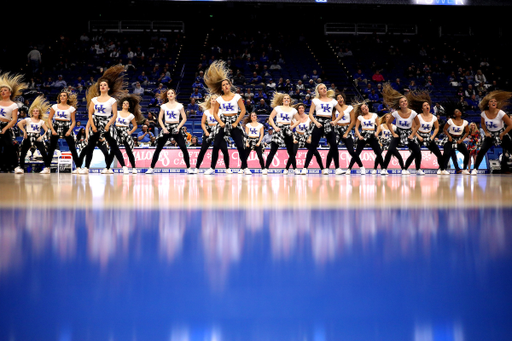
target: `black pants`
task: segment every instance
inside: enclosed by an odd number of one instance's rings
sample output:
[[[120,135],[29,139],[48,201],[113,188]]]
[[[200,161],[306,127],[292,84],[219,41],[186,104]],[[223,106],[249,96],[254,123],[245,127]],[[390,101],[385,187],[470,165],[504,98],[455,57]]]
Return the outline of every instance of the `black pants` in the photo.
[[[231,137],[234,141],[239,154],[239,157],[241,161],[241,168],[243,169],[247,168],[247,159],[245,153],[245,147],[243,141],[243,135],[242,131],[238,128],[233,128],[231,131]],[[219,133],[215,137],[213,152],[212,157],[212,161],[211,168],[215,169],[218,158],[218,151],[222,148],[222,143],[226,142],[224,138],[225,134],[224,129],[220,129]]]
[[[263,149],[261,145],[261,143],[259,146],[255,146],[254,149],[256,151],[259,161],[261,169],[263,169],[265,168],[265,164],[263,156]],[[248,158],[251,152],[251,148],[247,147],[246,146],[245,153],[247,158]],[[292,147],[293,149],[293,146]]]
[[[437,144],[433,141],[431,141],[428,145],[428,150],[432,152],[436,157],[438,161],[439,169],[441,170],[445,170],[445,161],[444,157],[439,148]],[[412,155],[412,153],[411,155],[408,159],[407,161],[408,163],[410,158],[411,160]]]
[[[478,169],[479,166],[483,159],[483,158],[488,151],[492,146],[494,143],[493,144],[493,139],[489,137],[486,137],[483,142],[481,147],[477,155],[475,163],[475,169]],[[505,135],[502,141],[501,145],[504,152],[507,151],[512,154],[512,141],[509,135]],[[506,166],[504,170],[503,168],[504,164],[502,161],[502,171],[505,171],[509,169]],[[502,160],[506,157],[502,156]]]
[[[445,161],[444,165],[444,169],[447,169],[449,160],[450,157],[454,157],[454,163],[455,167],[459,172],[460,168],[458,166],[457,159],[453,156],[455,156],[455,148],[454,150],[453,145],[451,142],[447,142],[444,147],[444,159]],[[467,169],[470,157],[469,152],[464,142],[463,142],[456,144],[456,149],[463,154],[464,158],[463,165],[463,169]],[[478,154],[477,156],[477,162],[478,160]]]
[[[308,152],[306,156],[306,163],[308,166],[314,154],[313,147],[315,151],[319,144],[320,139],[324,133],[324,127],[319,128],[315,125],[312,132],[311,144],[312,148],[308,148]],[[336,141],[336,133],[333,129],[326,136],[327,141],[330,147],[330,152],[334,161],[335,168],[339,168],[339,152]],[[319,162],[321,170],[323,166],[321,162]]]
[[[412,163],[414,160],[416,170],[420,170],[421,167],[422,155],[420,146],[415,143],[411,142],[407,145],[411,153],[407,160],[406,159],[405,168],[407,170]]]
[[[387,169],[392,156],[396,157],[402,170],[406,169],[402,158],[401,155],[398,150],[397,147],[400,142],[400,137],[392,137],[391,140],[386,156],[384,160],[384,169]],[[408,144],[410,149],[411,144],[413,144],[417,146],[419,151],[420,151],[420,164],[421,162],[421,151],[419,148],[419,146],[412,142]]]
[[[76,167],[78,168],[82,166],[84,159],[85,159],[88,152],[89,145],[87,145],[80,153],[78,157],[78,162],[76,163]],[[98,146],[98,147],[102,152],[106,161],[109,156],[109,152],[108,149],[106,145],[102,143],[101,142]],[[110,167],[110,163],[106,163],[106,168],[109,169]]]
[[[227,146],[226,140],[222,140],[224,141],[221,141],[219,149],[215,149],[215,147],[214,146],[213,152],[218,154],[220,148],[221,152],[222,151],[226,168],[226,169],[229,168],[229,160],[230,162]],[[196,164],[196,168],[200,168],[201,165],[205,154],[210,146],[210,143],[203,142],[198,156]],[[213,159],[213,154],[212,156],[212,161]]]
[[[380,145],[377,139],[373,134],[368,140],[364,141],[365,140],[360,140],[358,141],[355,153],[357,155],[357,159],[360,159],[359,155],[368,143],[376,155],[375,166],[375,170],[380,163],[382,169],[384,168],[383,165],[382,151],[380,147]],[[357,160],[353,157],[349,165],[349,169],[352,169],[353,166],[356,161]],[[362,167],[362,164],[359,166]]]
[[[284,138],[285,144],[289,158],[290,164],[295,169],[297,169],[295,156],[293,151],[294,149],[293,136],[289,136],[285,134],[284,133]],[[271,144],[271,148],[270,152],[267,157],[266,162],[265,168],[269,170],[269,168],[277,151],[279,147],[278,143],[272,142]],[[288,169],[289,167],[285,168]]]
[[[70,151],[72,155],[73,161],[74,161],[76,166],[79,167],[78,164],[78,160],[79,158],[76,149],[75,141],[72,135],[69,136],[63,136],[66,141],[68,145]],[[51,163],[52,158],[53,160],[53,155],[58,143],[58,141],[60,137],[57,135],[53,135],[52,133],[50,140],[50,145],[48,151],[48,157]]]
[[[115,156],[123,168],[125,164],[123,156],[116,139],[110,137],[110,134],[106,132],[105,137],[106,137],[111,149],[108,157],[106,162],[109,166],[112,162]],[[123,144],[129,160],[132,167],[134,168],[136,167],[135,162],[135,158],[128,142],[126,140]],[[107,135],[108,134],[108,138]]]
[[[158,140],[155,152],[154,153],[151,164],[151,168],[154,168],[158,160],[161,151],[167,142],[170,138],[174,138],[177,143],[183,154],[183,158],[185,162],[187,168],[190,168],[190,159],[188,151],[185,140],[180,131],[178,134],[163,134]]]
[[[355,153],[353,140],[351,137],[345,138],[342,137],[341,139],[344,145],[346,146],[347,150],[351,157],[351,162],[353,165],[353,162],[357,163],[359,167],[363,167],[362,162],[360,159],[359,155]],[[329,168],[332,161],[332,154],[330,149],[327,155],[326,169],[327,168]]]
[[[5,134],[0,134],[0,151],[3,147],[3,151],[1,155],[1,165],[3,168],[8,170],[16,168],[18,165],[18,158],[15,146],[13,142],[13,138],[11,130],[7,130]]]
[[[317,148],[312,144],[306,143],[305,146],[307,148],[308,152],[307,156],[310,152],[315,157],[320,168],[322,170],[324,169],[322,161],[322,158]],[[308,168],[312,158],[309,159],[306,157],[304,168]]]
[[[20,161],[19,165],[22,170],[25,166],[25,158],[28,151],[31,147],[31,143],[29,139],[24,139],[21,145]],[[49,160],[46,150],[45,146],[43,142],[36,141],[34,144],[35,144],[36,148],[40,151],[45,167],[50,167],[51,158]]]

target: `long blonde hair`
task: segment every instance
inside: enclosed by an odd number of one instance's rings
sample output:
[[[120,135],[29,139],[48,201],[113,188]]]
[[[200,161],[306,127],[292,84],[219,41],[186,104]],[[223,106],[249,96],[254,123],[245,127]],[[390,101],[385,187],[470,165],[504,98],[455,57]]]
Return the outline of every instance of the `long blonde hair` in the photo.
[[[392,87],[389,83],[386,83],[383,88],[382,90],[383,100],[384,104],[393,109],[398,110],[400,109],[399,103],[400,99],[404,98],[408,98],[402,94],[394,89]]]
[[[408,101],[408,106],[413,110],[419,113],[423,112],[423,103],[427,102],[431,108],[432,106],[432,100],[431,100],[429,92],[424,90],[420,90],[418,91],[411,91],[405,96]]]
[[[34,110],[38,109],[39,111],[39,119],[43,120],[43,121],[47,122],[48,115],[48,111],[49,111],[51,105],[50,104],[43,95],[41,95],[35,98],[28,110],[29,117],[32,117],[33,113]]]
[[[207,70],[204,75],[204,81],[210,92],[219,95],[223,95],[222,86],[222,81],[227,80],[230,84],[233,92],[234,90],[231,80],[228,78],[229,72],[225,62],[221,60],[215,60],[210,66]]]
[[[368,103],[365,101],[361,101],[363,102],[356,102],[352,104],[353,108],[354,108],[353,111],[355,114],[356,119],[358,116],[362,115],[361,107],[364,105],[368,106],[369,109]]]
[[[216,94],[212,93],[213,94],[208,94],[203,102],[199,103],[199,108],[200,106],[203,110],[203,112],[211,109],[211,101],[213,97],[218,97]]]
[[[7,72],[0,75],[0,89],[5,87],[9,89],[11,93],[10,98],[12,100],[22,94],[22,91],[28,88],[28,84],[23,82],[23,75],[19,74],[12,74]]]
[[[273,95],[273,97],[271,103],[271,107],[273,108],[283,105],[283,101],[286,96],[288,96],[290,99],[290,105],[291,107],[294,103],[294,102],[290,95],[286,93],[282,93],[276,92]]]
[[[323,83],[320,83],[315,87],[314,98],[319,98],[320,96],[318,90],[319,87],[323,85],[323,86],[327,86]],[[327,97],[331,98],[335,98],[335,91],[333,90],[328,90],[327,93]]]
[[[512,92],[509,92],[500,90],[496,90],[496,91],[491,92],[483,98],[479,104],[479,108],[483,111],[487,110],[488,108],[488,104],[490,100],[494,99],[498,102],[497,104],[497,108],[500,109],[510,104],[510,100],[512,96]]]

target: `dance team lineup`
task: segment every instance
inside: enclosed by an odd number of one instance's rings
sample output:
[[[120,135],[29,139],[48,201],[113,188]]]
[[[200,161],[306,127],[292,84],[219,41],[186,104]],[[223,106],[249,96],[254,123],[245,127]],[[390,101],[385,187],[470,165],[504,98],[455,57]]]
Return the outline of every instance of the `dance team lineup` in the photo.
[[[266,131],[255,112],[247,112],[243,99],[236,91],[224,61],[216,59],[205,72],[204,77],[207,93],[200,105],[202,109],[201,127],[203,131],[201,147],[195,165],[191,165],[184,127],[187,117],[183,104],[177,101],[177,92],[173,89],[162,92],[160,110],[156,119],[160,128],[150,166],[144,174],[153,174],[161,153],[169,140],[173,139],[180,150],[188,174],[197,174],[208,150],[212,146],[211,166],[203,171],[204,175],[215,175],[220,150],[223,156],[225,173],[232,174],[228,146],[233,140],[240,160],[239,174],[253,175],[247,161],[251,152],[255,150],[262,175],[267,175],[279,148],[285,148],[288,158],[282,174],[307,175],[314,156],[322,175],[330,175],[329,166],[334,163],[334,175],[351,175],[356,163],[361,175],[372,174],[389,175],[388,168],[393,157],[397,160],[403,176],[411,174],[410,167],[414,162],[413,173],[419,176],[426,174],[421,168],[423,147],[436,156],[438,168],[437,175],[450,175],[449,162],[457,163],[455,149],[463,155],[463,167],[458,173],[465,175],[477,175],[480,164],[492,146],[500,146],[505,153],[512,154],[512,121],[504,109],[510,102],[512,92],[499,90],[488,93],[479,103],[481,125],[484,136],[477,152],[471,145],[473,130],[461,111],[456,108],[447,113],[448,119],[442,130],[436,116],[432,114],[432,101],[427,90],[411,91],[404,95],[385,83],[382,90],[383,100],[390,112],[379,117],[365,100],[349,102],[343,93],[336,94],[323,83],[317,83],[309,111],[304,103],[296,103],[288,93],[274,92],[271,101],[271,113],[267,122],[274,132],[269,143],[270,149],[265,161],[263,139]],[[143,120],[139,95],[128,93],[124,65],[115,65],[106,70],[96,83],[89,87],[86,94],[88,119],[85,139],[78,141],[74,133],[77,102],[76,95],[65,90],[60,91],[53,105],[43,96],[36,97],[30,105],[27,118],[18,121],[18,106],[13,100],[28,88],[21,74],[6,73],[0,74],[0,147],[2,168],[23,175],[26,170],[26,156],[30,149],[38,149],[43,162],[42,174],[50,174],[52,160],[60,138],[66,141],[75,167],[71,174],[88,175],[96,146],[103,153],[106,166],[100,173],[113,174],[111,166],[115,157],[125,174],[138,174],[137,166],[133,151],[135,145],[132,135]],[[361,152],[369,146],[375,155],[373,169],[365,169],[361,160]],[[340,144],[344,145],[351,159],[347,169],[340,168]],[[329,146],[325,164],[319,152],[319,145],[323,137]],[[307,152],[302,168],[298,169],[297,150],[305,148]],[[14,128],[18,128],[23,137],[19,153],[15,142]],[[405,161],[397,148],[407,148],[411,154]],[[127,166],[120,147],[124,147],[131,169]],[[472,170],[467,167],[472,157],[476,158]]]

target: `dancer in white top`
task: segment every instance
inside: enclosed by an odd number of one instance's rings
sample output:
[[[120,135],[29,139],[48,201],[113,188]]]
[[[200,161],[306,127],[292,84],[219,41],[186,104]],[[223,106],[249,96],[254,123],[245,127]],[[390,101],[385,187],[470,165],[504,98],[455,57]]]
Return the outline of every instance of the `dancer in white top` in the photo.
[[[362,151],[368,143],[376,155],[376,165],[380,164],[382,169],[383,158],[382,160],[382,152],[377,137],[378,115],[369,111],[368,105],[364,102],[353,104],[355,116],[357,120],[356,122],[355,133],[358,139],[355,154],[359,157]],[[364,167],[360,167],[360,174],[365,176],[366,172]],[[350,170],[355,162],[354,157],[350,163],[349,168]],[[363,130],[360,134],[359,127]]]
[[[469,152],[464,141],[469,134],[469,126],[468,121],[462,119],[462,113],[459,109],[455,109],[450,119],[445,123],[443,131],[446,137],[441,143],[444,145],[444,169],[447,169],[448,163],[453,152],[454,154],[456,149],[463,154],[464,158],[462,174],[466,175],[470,174],[467,168],[469,161]]]
[[[120,158],[124,160],[118,146],[116,145],[122,145],[125,147],[125,151],[132,167],[132,174],[137,174],[137,171],[133,149],[135,145],[132,135],[138,127],[137,122],[141,122],[143,118],[140,108],[140,102],[141,98],[137,95],[127,95],[119,100],[123,109],[118,113],[115,123],[116,135],[117,139],[112,142],[116,144],[113,149],[120,152],[115,154],[121,164]],[[123,166],[123,174],[129,174],[130,172],[127,166]],[[111,153],[107,162],[109,165],[113,160],[114,154]],[[130,130],[130,123],[132,124],[132,128]]]
[[[439,149],[438,145],[435,143],[435,139],[439,131],[439,124],[436,116],[430,112],[432,103],[429,93],[426,91],[410,91],[407,95],[409,106],[416,111],[422,113],[417,116],[420,124],[416,135],[421,145],[425,146],[429,150],[436,156],[439,167],[437,174],[440,175],[449,175],[449,172],[445,168],[445,161],[443,156]],[[405,164],[409,164],[412,162],[413,154],[411,155]]]
[[[18,165],[18,159],[13,141],[15,140],[11,129],[17,124],[18,115],[18,105],[12,100],[21,95],[22,91],[28,87],[26,83],[22,82],[22,75],[12,75],[9,73],[0,74],[0,163],[0,167],[9,172],[15,169]]]
[[[311,143],[314,148],[318,148],[319,142],[323,135],[325,136],[330,147],[331,154],[335,164],[336,169],[335,174],[340,175],[345,173],[339,166],[339,152],[336,141],[336,134],[333,127],[338,123],[332,120],[333,109],[337,109],[339,113],[343,111],[339,104],[334,98],[334,91],[330,90],[328,91],[326,85],[321,83],[316,86],[315,95],[310,108],[309,116],[314,125],[311,135]],[[308,150],[306,157],[305,168],[308,166],[314,154],[312,150]],[[327,175],[329,174],[328,168],[322,169],[322,174]]]
[[[40,173],[43,174],[50,174],[50,165],[51,159],[48,158],[45,146],[43,142],[45,136],[40,134],[42,128],[46,134],[48,129],[42,117],[43,114],[47,112],[50,106],[43,96],[38,96],[29,108],[29,115],[30,117],[20,121],[17,125],[23,133],[23,140],[21,145],[20,160],[20,166],[15,169],[16,174],[24,174],[25,158],[28,151],[33,145],[37,148],[41,154],[45,166]]]
[[[199,153],[194,171],[196,175],[202,163],[205,154],[209,147],[215,140],[216,133],[220,130],[215,128],[217,128],[218,122],[212,114],[211,109],[216,102],[218,96],[214,94],[207,96],[204,102],[199,105],[203,108],[203,113],[201,121],[201,126],[203,130],[203,134],[201,148]],[[226,174],[232,174],[232,170],[229,168],[230,164],[230,158],[225,139],[221,139],[218,150],[214,146],[213,152],[218,154],[219,150],[223,153],[226,170]],[[215,173],[215,168],[210,168],[203,173],[206,175],[211,175]]]
[[[241,96],[233,92],[234,89],[232,83],[228,78],[229,73],[225,62],[221,61],[214,61],[207,70],[204,76],[204,81],[208,88],[210,93],[218,95],[217,100],[212,109],[212,113],[219,124],[214,143],[214,151],[212,155],[212,168],[215,168],[219,153],[215,151],[220,149],[223,139],[228,140],[230,136],[236,145],[241,163],[241,168],[239,174],[251,175],[252,173],[248,168],[245,153],[245,132],[240,124],[246,113],[245,105]]]
[[[146,174],[153,174],[155,166],[158,160],[161,151],[170,138],[174,138],[182,152],[187,169],[187,174],[196,174],[190,167],[190,159],[186,143],[186,135],[182,128],[187,120],[187,118],[182,104],[176,101],[176,91],[170,88],[167,92],[163,93],[162,97],[163,103],[160,108],[160,112],[157,120],[162,128],[157,139],[157,145],[152,159],[151,166],[146,172]]]
[[[116,132],[114,128],[114,124],[117,117],[117,98],[124,94],[126,85],[123,78],[124,68],[122,65],[116,65],[106,70],[100,79],[88,89],[87,94],[89,121],[91,131],[88,141],[85,166],[77,173],[82,174],[88,174],[93,155],[94,149],[101,139],[105,138],[109,144],[110,148],[110,153],[118,153],[119,150],[112,146],[116,145],[114,140]],[[110,164],[106,163],[106,167],[101,173],[114,174],[110,168]],[[124,167],[124,162],[119,161]],[[105,161],[110,158],[107,156]]]
[[[501,145],[504,151],[507,151],[512,154],[512,141],[508,133],[512,128],[512,119],[500,108],[502,108],[509,103],[512,96],[512,92],[498,91],[493,91],[484,97],[478,107],[482,110],[481,117],[481,126],[485,133],[485,137],[480,150],[477,155],[474,168],[471,173],[473,176],[478,174],[477,170],[485,155],[492,145]]]
[[[246,143],[246,157],[248,158],[251,152],[251,150],[255,150],[262,170],[265,170],[265,165],[263,155],[262,141],[264,134],[264,128],[263,124],[259,123],[257,114],[254,112],[252,112],[249,117],[244,120],[245,129],[248,137]]]
[[[262,172],[263,175],[268,174],[268,170],[279,147],[283,145],[286,147],[291,166],[297,171],[297,167],[295,157],[293,150],[293,132],[290,128],[292,123],[293,118],[297,115],[297,110],[292,107],[292,98],[287,94],[276,92],[273,97],[271,106],[274,107],[269,118],[269,123],[272,127],[274,131],[272,135],[271,150],[267,157],[265,166]],[[286,168],[283,174],[288,174],[288,169]],[[277,122],[273,122],[275,118]]]
[[[305,113],[306,107],[304,103],[300,103],[295,106],[295,108],[298,112],[295,119],[293,125],[289,128],[295,129],[294,144],[294,150],[293,152],[295,156],[300,148],[306,148],[312,152],[317,162],[322,170],[323,170],[322,158],[316,147],[311,146],[311,140],[312,122],[308,115]],[[299,173],[298,168],[295,173],[297,175],[308,175],[308,170],[306,165]],[[291,165],[287,164],[287,168]],[[290,164],[292,162],[288,161]]]
[[[343,112],[336,111],[333,114],[333,121],[337,124],[335,125],[336,139],[338,143],[343,142],[349,154],[354,162],[351,162],[351,164],[357,163],[361,170],[364,171],[363,165],[359,157],[355,152],[354,147],[353,128],[356,123],[356,119],[353,106],[346,103],[346,98],[345,94],[341,93],[336,95],[336,99]],[[326,168],[329,168],[332,161],[332,154],[329,149],[326,160]],[[351,167],[346,171],[346,175],[351,175]]]
[[[77,104],[77,96],[66,91],[61,91],[57,97],[57,103],[51,107],[48,119],[48,125],[51,132],[50,143],[48,151],[48,157],[51,161],[59,139],[64,138],[67,143],[76,167],[80,167],[79,163],[79,157],[76,149],[74,133],[73,130],[76,123],[75,116]]]
[[[402,175],[410,175],[408,168],[413,159],[415,160],[417,175],[424,175],[424,172],[420,169],[421,165],[421,150],[417,141],[416,134],[419,127],[419,120],[415,111],[410,109],[407,98],[403,95],[394,89],[387,83],[383,89],[383,99],[385,104],[396,111],[391,113],[393,119],[387,120],[388,129],[392,131],[393,137],[384,161],[384,168],[381,172],[382,175],[388,175],[387,168],[391,159],[392,155],[396,154],[395,150],[400,145],[408,147],[413,157],[408,159],[409,163],[402,167]],[[392,130],[392,125],[394,119],[396,126],[396,132]]]

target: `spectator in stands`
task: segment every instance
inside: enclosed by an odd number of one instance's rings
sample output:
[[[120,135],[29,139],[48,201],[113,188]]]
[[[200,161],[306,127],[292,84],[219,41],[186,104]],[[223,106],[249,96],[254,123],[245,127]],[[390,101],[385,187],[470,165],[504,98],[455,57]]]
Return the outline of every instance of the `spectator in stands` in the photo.
[[[267,147],[271,145],[272,139],[273,129],[268,129],[268,130],[267,134],[265,134],[262,140],[262,142],[263,146]]]
[[[372,83],[368,83],[366,86],[366,87],[363,91],[364,96],[367,98],[368,98],[371,93],[372,89],[373,91]]]
[[[385,80],[383,76],[380,72],[379,70],[376,70],[372,77],[372,81],[377,82],[384,82]]]
[[[501,89],[500,85],[499,87],[496,80],[493,80],[491,85],[487,88],[487,91],[490,92],[494,91],[501,90]]]
[[[239,69],[238,69],[234,77],[233,78],[233,84],[238,85],[246,85],[246,79],[245,77]]]
[[[434,114],[437,116],[445,116],[445,110],[443,106],[438,102],[436,102],[433,108]]]
[[[393,89],[399,92],[403,93],[405,87],[403,85],[400,78],[397,78],[391,85]]]
[[[32,75],[33,74],[35,74],[39,72],[40,67],[42,60],[40,51],[34,46],[28,54],[27,57],[28,62],[31,68]]]
[[[144,71],[142,71],[140,75],[137,78],[137,79],[140,84],[140,85],[144,87],[148,85],[149,81],[149,80]]]
[[[154,113],[149,112],[145,121],[145,123],[148,127],[148,130],[154,134],[155,135],[157,135],[157,129],[156,131],[158,125],[157,120],[153,114]]]
[[[144,95],[144,88],[141,87],[141,83],[137,81],[137,82],[134,83],[133,88],[133,94],[139,95],[140,96]]]
[[[328,89],[328,91],[333,91],[336,95],[339,92],[336,86],[335,87],[335,83],[331,83]]]
[[[251,90],[251,88],[249,87],[245,89],[247,90],[246,91],[243,96],[245,100],[249,99],[252,100],[253,100],[253,99],[255,95]]]
[[[285,92],[289,94],[292,92],[294,87],[293,84],[292,84],[290,79],[286,79],[285,84]]]
[[[306,89],[305,85],[303,84],[302,80],[299,79],[297,82],[296,87],[299,91],[304,92]]]
[[[273,60],[270,66],[270,70],[281,70],[282,68],[276,60]]]
[[[375,90],[376,89],[372,89],[370,94],[368,95],[368,99],[371,104],[374,104],[379,102],[380,101],[380,97],[379,96]]]
[[[464,93],[464,96],[467,98],[471,98],[472,95],[476,95],[476,93],[475,89],[474,89],[472,84],[468,84],[468,86]]]
[[[464,96],[460,96],[458,103],[458,108],[460,108],[460,111],[464,113],[466,111],[469,109],[469,105]]]
[[[312,73],[309,78],[315,81],[319,78],[319,74],[318,74],[317,70],[313,70]]]
[[[479,102],[476,98],[476,94],[473,94],[470,98],[466,100],[466,101],[468,105],[468,109],[471,110],[477,110]]]
[[[309,108],[311,105],[311,95],[309,94],[308,93],[305,97],[304,101],[303,99],[303,103],[309,110]]]
[[[252,112],[254,108],[253,102],[252,99],[246,99],[244,105],[245,103],[246,111],[248,112]]]
[[[201,146],[201,142],[200,144],[199,141],[197,137],[198,136],[192,136],[190,143],[188,146],[191,147],[199,147]]]
[[[485,95],[487,91],[487,89],[484,84],[485,83],[482,82],[478,83],[475,89],[477,93],[481,93]],[[482,97],[483,99],[483,96]]]
[[[485,76],[482,72],[481,70],[477,70],[477,72],[474,79],[475,81],[475,83],[487,83],[487,80]]]
[[[367,80],[368,81],[365,75],[361,69],[358,69],[354,75],[353,76],[354,81],[357,87],[358,85],[359,87],[359,83],[362,83],[367,84]]]
[[[167,87],[170,87],[170,82],[171,84],[172,80],[166,73],[162,72],[161,72],[159,77],[157,81],[157,82],[161,83]]]
[[[267,104],[263,98],[261,98],[257,104],[256,104],[254,109],[257,114],[257,115],[261,115],[270,114],[271,110],[270,106]]]
[[[154,139],[154,135],[150,132],[149,133],[148,127],[145,123],[142,127],[142,130],[138,133],[137,138],[140,144],[150,145],[152,136]]]
[[[268,96],[260,89],[255,95],[254,97],[254,101],[257,102],[261,100],[262,99],[266,102],[268,100]]]
[[[156,95],[161,95],[159,94],[164,93],[166,92],[166,88],[163,87],[165,86],[161,83],[160,82],[157,88],[153,90],[153,93]]]
[[[195,89],[197,88],[200,93],[202,94],[204,90],[204,86],[202,82],[201,82],[196,79],[192,85],[192,88]]]
[[[276,91],[277,84],[275,82],[272,78],[269,78],[266,86],[266,90],[268,93],[268,91],[272,92]]]
[[[58,75],[58,79],[57,80],[54,84],[54,87],[59,89],[63,89],[63,88],[67,87],[67,84],[65,80],[64,80],[62,75]]]
[[[252,77],[250,81],[250,84],[257,85],[261,85],[263,81],[261,76],[255,71],[254,71],[252,75]]]
[[[191,100],[194,99],[197,101],[197,100],[201,100],[203,97],[201,93],[200,93],[198,88],[194,88],[194,92],[191,94],[189,99]]]
[[[186,136],[186,144],[189,145],[191,141],[192,137],[192,135],[187,131],[187,127],[185,126],[182,127],[183,132]]]
[[[74,134],[77,135],[80,130],[83,129],[82,124],[81,126],[81,122],[80,120],[76,120],[76,123],[74,128],[73,129]]]
[[[193,115],[197,115],[199,112],[199,107],[196,103],[196,102],[195,98],[191,98],[190,102],[185,109],[187,116]]]
[[[411,80],[408,86],[405,90],[407,92],[411,91],[415,91],[418,90],[418,86],[417,86],[415,81],[413,80]]]

